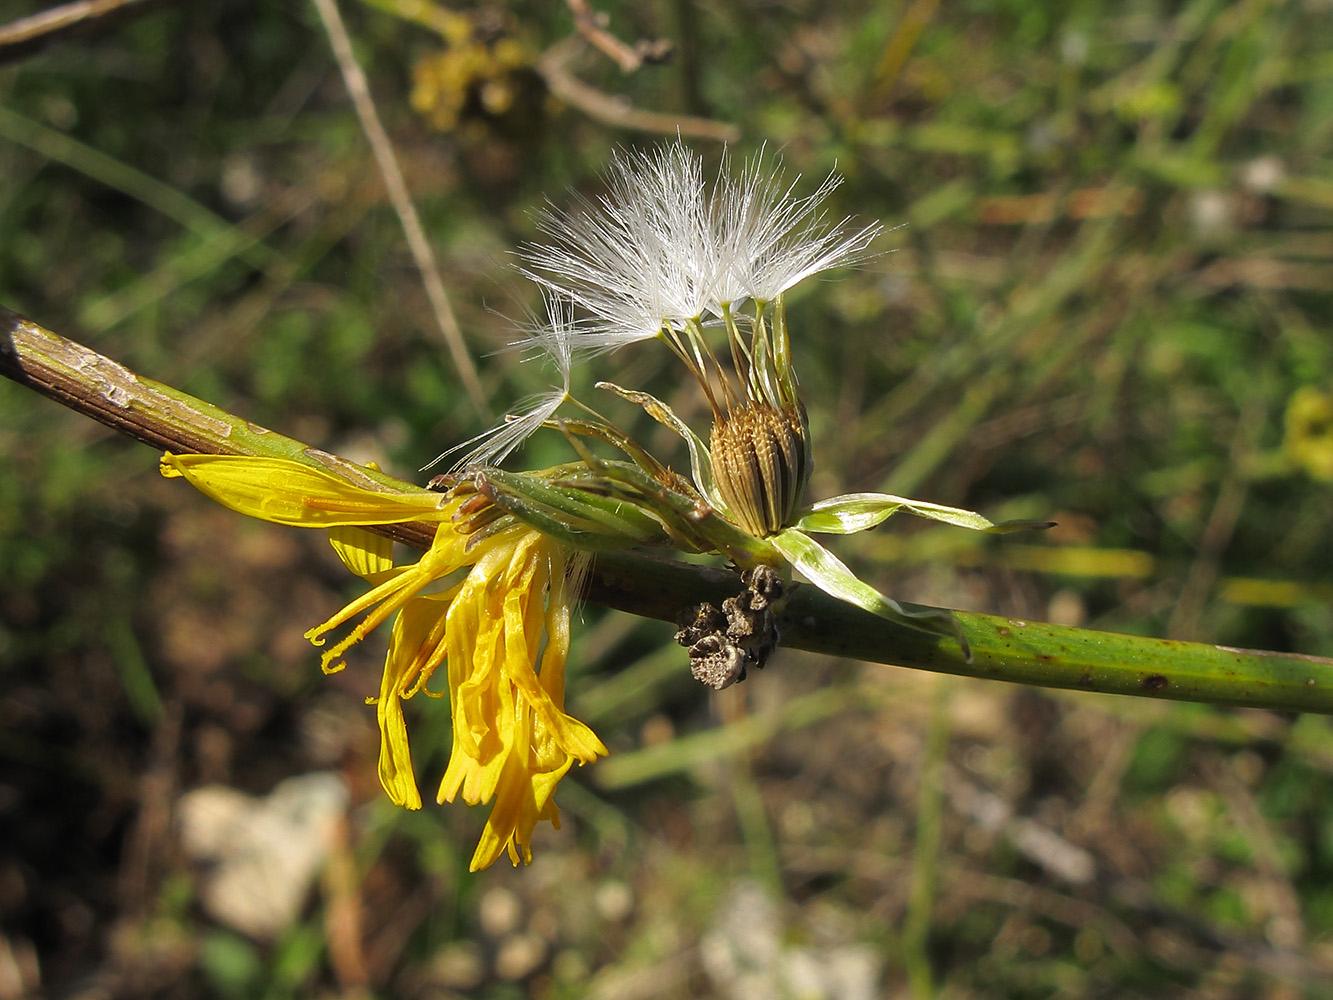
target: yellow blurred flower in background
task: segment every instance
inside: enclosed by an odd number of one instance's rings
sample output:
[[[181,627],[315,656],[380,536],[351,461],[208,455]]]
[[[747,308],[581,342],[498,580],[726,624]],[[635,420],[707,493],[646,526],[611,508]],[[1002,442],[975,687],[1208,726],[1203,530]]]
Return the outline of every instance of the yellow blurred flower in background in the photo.
[[[1284,451],[1291,460],[1315,479],[1325,482],[1333,482],[1333,396],[1310,386],[1305,386],[1296,391],[1289,400],[1285,416]]]

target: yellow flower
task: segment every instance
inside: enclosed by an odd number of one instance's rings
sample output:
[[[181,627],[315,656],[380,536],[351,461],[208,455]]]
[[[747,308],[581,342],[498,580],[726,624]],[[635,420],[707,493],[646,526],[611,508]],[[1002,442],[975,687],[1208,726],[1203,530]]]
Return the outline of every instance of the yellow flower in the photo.
[[[1325,482],[1333,482],[1333,395],[1326,394],[1311,386],[1306,386],[1297,390],[1290,398],[1285,416],[1284,450],[1294,463],[1305,470],[1312,478]]]
[[[564,712],[564,673],[570,637],[570,605],[586,558],[525,525],[497,522],[472,534],[465,529],[469,512],[459,509],[476,499],[421,490],[390,494],[364,489],[305,465],[283,460],[167,453],[161,462],[164,476],[183,477],[218,502],[246,514],[284,524],[329,528],[334,548],[347,566],[375,586],[306,634],[315,645],[323,645],[327,634],[359,616],[365,616],[321,656],[325,672],[340,670],[344,652],[396,613],[379,696],[374,699],[381,733],[380,780],[391,800],[409,809],[421,808],[401,702],[421,692],[439,665],[446,663],[454,745],[437,801],[496,802],[471,862],[472,871],[487,867],[506,851],[514,864],[531,861],[530,839],[538,820],[560,823],[553,790],[573,763],[587,764],[608,751],[590,728]],[[431,548],[414,564],[392,566],[388,542],[357,527],[412,520],[439,523]],[[445,589],[424,594],[426,587],[443,579]]]

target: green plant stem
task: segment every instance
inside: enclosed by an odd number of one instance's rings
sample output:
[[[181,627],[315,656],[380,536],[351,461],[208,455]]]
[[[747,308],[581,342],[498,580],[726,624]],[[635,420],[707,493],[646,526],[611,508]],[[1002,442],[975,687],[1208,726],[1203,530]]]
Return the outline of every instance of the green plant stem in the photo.
[[[954,613],[973,651],[970,663],[954,641],[899,625],[838,601],[809,586],[797,586],[779,620],[784,646],[925,670],[1051,687],[1282,710],[1333,713],[1333,659],[1133,636],[964,612]],[[231,454],[285,458],[338,474],[363,487],[389,492],[405,487],[402,481],[268,430],[161,383],[137,375],[121,365],[0,307],[0,373],[112,428],[159,449],[185,453]],[[599,554],[589,585],[588,600],[636,614],[672,621],[703,600],[718,603],[740,591],[739,580],[731,572],[675,562],[632,551]],[[411,523],[378,527],[379,533],[421,549],[429,544],[434,527]]]

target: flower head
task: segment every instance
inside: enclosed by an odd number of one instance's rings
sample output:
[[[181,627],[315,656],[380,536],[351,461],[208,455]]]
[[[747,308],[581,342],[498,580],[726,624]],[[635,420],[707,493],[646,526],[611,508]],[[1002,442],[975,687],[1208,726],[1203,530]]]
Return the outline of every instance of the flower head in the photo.
[[[167,454],[161,463],[164,476],[183,477],[218,501],[244,513],[281,523],[330,528],[334,548],[347,566],[374,586],[305,635],[322,647],[328,634],[357,621],[321,658],[325,672],[340,670],[347,650],[396,614],[376,708],[381,737],[380,780],[391,801],[413,810],[422,806],[412,766],[402,702],[421,692],[440,666],[446,664],[453,730],[453,750],[437,796],[442,803],[460,796],[469,804],[495,803],[471,863],[472,871],[487,867],[506,851],[514,864],[531,861],[530,836],[539,819],[560,823],[552,793],[573,763],[587,764],[608,751],[590,728],[564,712],[564,674],[570,634],[570,608],[586,558],[491,506],[485,497],[461,491],[443,496],[425,491],[400,495],[373,492],[291,460]],[[416,563],[394,566],[385,540],[357,526],[421,519],[439,523],[431,547]],[[427,593],[427,586],[444,580],[446,589]]]
[[[581,199],[573,213],[550,212],[539,224],[550,241],[527,248],[529,275],[592,314],[591,325],[574,334],[575,352],[592,353],[650,337],[662,340],[697,380],[713,412],[711,459],[716,492],[699,480],[695,484],[745,531],[762,538],[791,524],[811,469],[805,411],[797,395],[783,295],[798,282],[824,270],[862,259],[881,228],[877,223],[855,230],[844,220],[831,224],[821,206],[841,181],[833,174],[812,194],[801,197],[761,151],[732,176],[725,156],[716,182],[705,183],[701,160],[677,140],[652,152],[618,154],[607,175],[607,191],[595,204]],[[715,346],[717,328],[724,332],[725,344]],[[751,314],[736,311],[751,301]]]
[[[1312,478],[1326,482],[1333,481],[1333,395],[1321,391],[1312,386],[1304,386],[1296,391],[1288,401],[1285,417],[1284,451],[1296,466],[1305,470]]]
[[[812,468],[804,406],[798,398],[783,295],[806,276],[863,258],[880,225],[851,229],[846,219],[830,224],[821,206],[841,181],[833,174],[809,196],[798,196],[777,165],[757,154],[733,176],[725,155],[715,183],[705,182],[702,161],[678,140],[653,151],[617,153],[606,175],[607,191],[594,202],[577,198],[574,212],[549,211],[538,223],[548,242],[528,246],[526,273],[543,286],[549,324],[531,329],[524,343],[557,363],[563,386],[526,402],[504,422],[458,447],[467,451],[455,470],[498,464],[569,399],[569,374],[573,361],[642,339],[661,339],[697,381],[712,411],[712,470],[702,470],[702,442],[687,432],[697,489],[744,531],[762,538],[791,524]],[[594,415],[595,435],[632,451],[642,449]],[[665,416],[670,411],[653,399],[649,409]],[[574,318],[575,306],[592,316],[581,323]],[[664,420],[680,430],[672,414]],[[752,312],[738,312],[749,300]]]

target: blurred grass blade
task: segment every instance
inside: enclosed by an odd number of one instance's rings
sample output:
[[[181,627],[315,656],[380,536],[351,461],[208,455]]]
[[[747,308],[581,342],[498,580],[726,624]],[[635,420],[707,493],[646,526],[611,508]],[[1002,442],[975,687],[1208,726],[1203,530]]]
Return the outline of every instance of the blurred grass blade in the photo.
[[[61,163],[108,187],[149,206],[206,241],[221,240],[226,246],[242,248],[247,263],[261,269],[278,259],[274,252],[179,190],[133,167],[71,137],[0,106],[0,137],[27,147],[54,161]]]
[[[912,994],[916,1000],[928,1000],[935,995],[928,948],[941,850],[944,804],[945,768],[950,732],[948,707],[952,684],[948,678],[936,678],[918,786],[916,830],[909,895],[901,933],[902,959]]]

